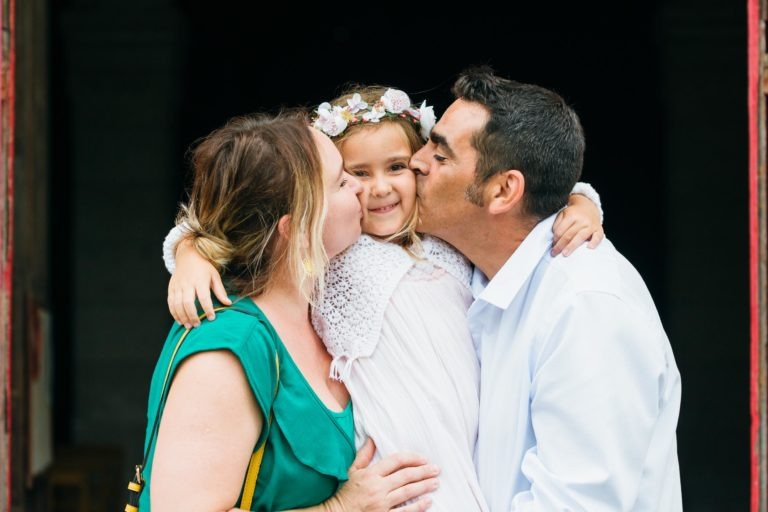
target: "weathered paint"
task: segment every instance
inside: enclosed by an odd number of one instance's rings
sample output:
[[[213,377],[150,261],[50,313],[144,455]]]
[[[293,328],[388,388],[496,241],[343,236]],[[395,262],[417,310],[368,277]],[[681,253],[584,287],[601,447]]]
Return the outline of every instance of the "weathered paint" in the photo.
[[[766,56],[765,23],[767,13],[765,0],[747,0],[748,35],[749,180],[750,282],[750,391],[751,439],[751,512],[765,512],[768,508],[766,501],[766,412],[768,405],[768,394],[766,390],[766,365],[768,358],[766,347],[766,174],[766,94],[768,90],[768,56]]]
[[[12,440],[11,349],[11,336],[12,272],[13,262],[14,152],[15,100],[14,96],[15,76],[15,0],[2,0],[0,7],[0,28],[2,28],[2,40],[0,44],[0,219],[0,296],[0,351],[3,361],[0,365],[0,375],[2,379],[4,414],[2,460],[0,471],[0,481],[4,484],[0,498],[6,512],[11,510],[11,444]]]

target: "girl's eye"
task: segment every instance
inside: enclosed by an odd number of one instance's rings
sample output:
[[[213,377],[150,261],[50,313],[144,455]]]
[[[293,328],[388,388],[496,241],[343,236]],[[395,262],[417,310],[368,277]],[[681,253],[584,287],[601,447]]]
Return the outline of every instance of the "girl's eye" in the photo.
[[[407,167],[406,165],[397,163],[399,164],[393,164],[390,168],[391,171],[398,171],[406,169]]]
[[[350,174],[356,177],[361,178],[366,176],[367,175],[366,171],[360,170],[352,170],[354,171],[349,171]]]

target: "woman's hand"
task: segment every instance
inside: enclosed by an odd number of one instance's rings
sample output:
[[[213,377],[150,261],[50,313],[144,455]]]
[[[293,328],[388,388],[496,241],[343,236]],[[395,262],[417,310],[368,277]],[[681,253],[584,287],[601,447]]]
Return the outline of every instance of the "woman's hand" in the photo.
[[[231,305],[231,301],[228,297],[220,276],[214,266],[197,252],[190,240],[186,239],[179,243],[176,254],[176,269],[169,282],[167,300],[170,313],[176,321],[188,328],[200,326],[200,322],[195,304],[196,297],[209,320],[215,319],[214,309],[211,298],[211,289],[222,304]]]
[[[600,221],[600,212],[597,206],[588,198],[579,194],[570,194],[568,206],[557,215],[553,228],[554,244],[550,255],[555,256],[562,252],[563,256],[568,256],[585,241],[589,241],[588,248],[593,249],[599,245],[605,237],[604,231]]]
[[[438,489],[439,482],[436,477],[439,473],[439,468],[429,464],[422,456],[408,453],[391,454],[375,464],[368,466],[376,450],[372,440],[368,439],[357,455],[349,470],[349,479],[334,496],[323,504],[323,509],[329,512],[380,512],[389,511],[397,507],[397,512],[419,512],[427,510],[431,504],[430,497],[423,497],[414,502],[404,506],[399,505]]]

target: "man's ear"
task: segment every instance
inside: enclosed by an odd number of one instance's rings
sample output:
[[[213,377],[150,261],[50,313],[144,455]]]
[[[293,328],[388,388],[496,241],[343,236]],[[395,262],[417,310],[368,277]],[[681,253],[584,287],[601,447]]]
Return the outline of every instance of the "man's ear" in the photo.
[[[525,182],[523,174],[519,171],[514,169],[502,172],[491,178],[486,189],[486,203],[488,208],[488,212],[493,215],[504,214],[511,211],[516,208],[521,206],[525,188]]]
[[[290,237],[290,233],[291,227],[290,228],[291,217],[288,213],[279,219],[277,229],[279,234],[282,238],[286,240]]]

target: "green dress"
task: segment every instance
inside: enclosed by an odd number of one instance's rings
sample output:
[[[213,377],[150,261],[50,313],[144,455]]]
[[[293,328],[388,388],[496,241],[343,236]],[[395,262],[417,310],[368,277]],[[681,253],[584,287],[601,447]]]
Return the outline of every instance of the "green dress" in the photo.
[[[229,350],[239,359],[264,419],[272,417],[271,423],[266,421],[254,450],[266,443],[251,510],[270,512],[319,504],[334,494],[347,477],[347,470],[355,456],[353,419],[351,402],[343,412],[335,412],[327,408],[312,389],[296,365],[267,318],[250,298],[238,300],[230,309],[218,312],[215,322],[203,321],[201,326],[191,331],[178,350],[171,368],[169,383],[179,364],[186,358],[199,352],[215,350]],[[162,393],[162,387],[172,353],[185,329],[175,324],[166,341],[153,375],[150,389],[145,449],[150,448],[147,463],[143,473],[146,483],[140,498],[140,512],[150,511],[151,474],[154,443],[151,434]]]

